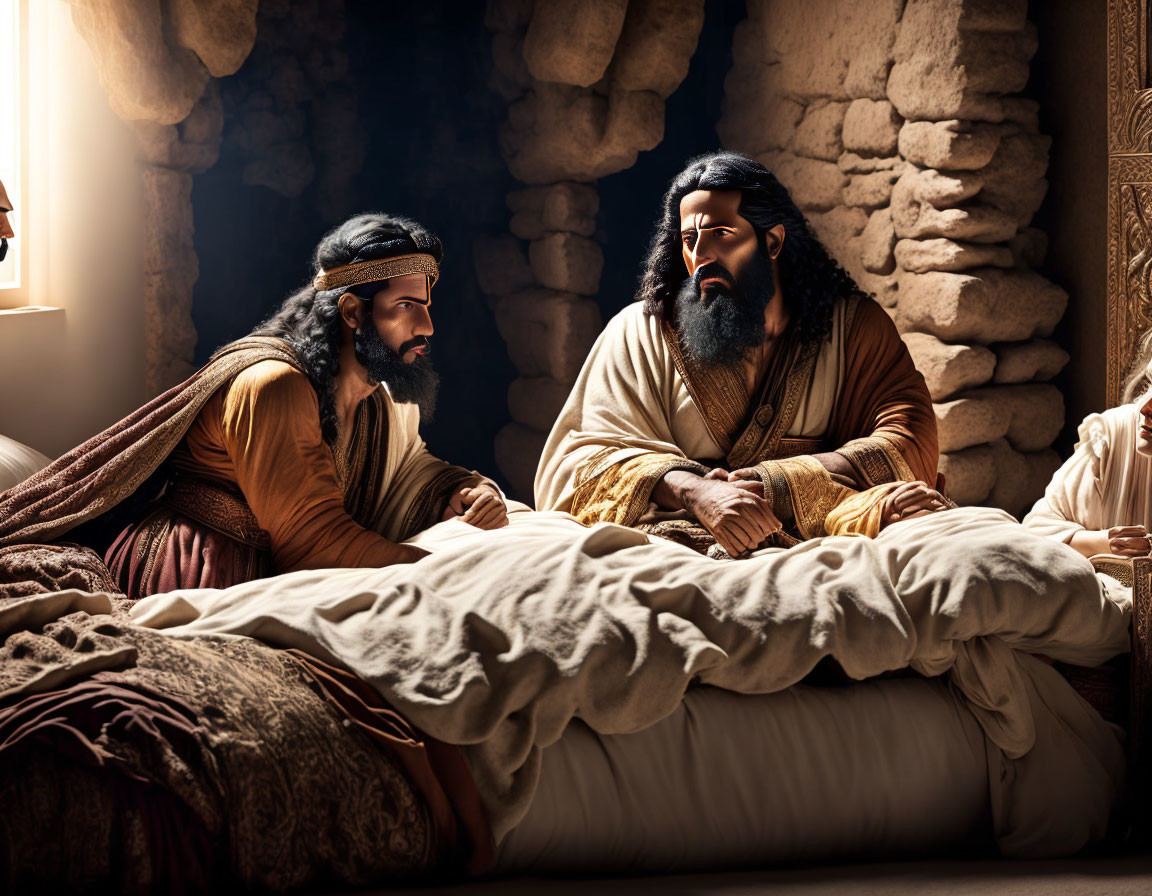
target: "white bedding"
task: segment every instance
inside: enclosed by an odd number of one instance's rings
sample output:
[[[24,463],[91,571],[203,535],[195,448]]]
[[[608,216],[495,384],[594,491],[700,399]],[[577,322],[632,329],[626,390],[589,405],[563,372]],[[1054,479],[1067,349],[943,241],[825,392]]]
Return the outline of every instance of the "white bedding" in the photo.
[[[994,758],[989,795],[997,841],[1007,855],[1067,854],[1102,834],[1124,770],[1120,738],[1051,669],[1016,652],[1037,650],[1069,662],[1093,665],[1127,649],[1129,593],[1097,580],[1088,562],[1062,544],[1029,533],[1002,511],[966,507],[896,524],[874,539],[828,538],[738,561],[713,561],[668,542],[650,543],[638,532],[608,525],[585,529],[558,514],[525,514],[506,530],[481,533],[457,522],[433,528],[423,540],[436,551],[417,564],[384,569],[306,571],[216,591],[184,591],[144,599],[132,611],[138,622],[180,634],[244,634],[343,664],[372,684],[413,723],[439,740],[462,745],[499,841],[525,817],[539,776],[541,749],[557,741],[574,717],[603,735],[643,731],[674,712],[691,681],[745,693],[776,693],[798,682],[825,656],[833,656],[852,677],[862,678],[909,666],[925,675],[946,675],[980,726]]]
[[[654,873],[821,859],[919,854],[975,841],[991,842],[987,747],[982,731],[958,694],[942,679],[907,678],[865,682],[846,687],[796,686],[777,694],[750,696],[709,688],[690,689],[676,712],[641,733],[598,736],[580,721],[572,722],[559,741],[543,750],[540,781],[526,816],[501,844],[493,873],[558,873],[583,870]]]

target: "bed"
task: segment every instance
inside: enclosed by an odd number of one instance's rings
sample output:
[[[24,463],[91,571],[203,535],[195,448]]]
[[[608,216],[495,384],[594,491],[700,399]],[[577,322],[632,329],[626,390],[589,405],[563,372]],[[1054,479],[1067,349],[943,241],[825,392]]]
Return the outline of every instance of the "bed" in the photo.
[[[971,704],[972,682],[889,671],[909,659],[881,655],[899,642],[880,639],[876,668],[853,667],[867,658],[833,646],[806,657],[796,682],[767,681],[794,664],[765,662],[747,618],[734,628],[708,599],[671,608],[674,589],[630,577],[655,603],[640,616],[612,618],[636,675],[570,703],[572,688],[603,676],[624,653],[565,649],[573,663],[562,676],[540,675],[542,654],[522,651],[517,666],[515,643],[538,629],[504,625],[483,600],[458,608],[436,582],[460,579],[460,568],[429,566],[419,583],[389,574],[386,588],[353,569],[278,577],[234,592],[180,592],[130,608],[82,549],[41,545],[38,557],[13,552],[1,557],[9,583],[0,607],[5,677],[0,683],[0,749],[20,762],[1,761],[8,887],[48,881],[80,889],[209,888],[223,880],[277,890],[336,883],[371,884],[444,873],[477,874],[684,870],[789,861],[999,848],[1016,855],[1064,855],[1101,836],[1123,777],[1119,729],[1101,720],[1051,666],[1025,656],[1018,661],[1036,694],[1063,707],[1045,744],[1078,732],[1035,772],[992,745]],[[490,683],[536,681],[536,694],[503,685],[482,696],[467,680],[436,677],[466,667],[414,633],[455,631]],[[853,616],[829,559],[800,554],[788,580],[821,570],[810,587],[836,596],[843,619]],[[1066,649],[1086,621],[1036,618],[1037,632]],[[393,673],[414,655],[447,656],[436,672],[405,683]],[[606,555],[636,534],[609,530],[590,533],[582,555]],[[435,707],[436,689],[478,702],[479,711],[445,713]],[[844,669],[881,678],[853,684],[820,659],[834,648]],[[549,614],[526,584],[518,602],[527,621]],[[924,650],[913,660],[929,673],[956,660]],[[448,615],[430,629],[412,610],[436,603]],[[1133,573],[1140,592],[1144,565],[1110,561],[1114,574]],[[869,643],[868,624],[865,612],[842,630]],[[532,579],[526,568],[489,590],[489,600],[506,599],[509,579]],[[673,651],[650,669],[637,661],[641,641],[652,655]],[[1068,820],[1055,834],[1035,820],[1051,816]],[[1002,781],[1036,779],[1016,796]],[[53,724],[63,708],[80,714],[66,725]],[[570,556],[566,568],[579,582],[586,575]],[[1049,794],[1052,779],[1080,783]],[[899,574],[915,581],[918,571],[904,563]],[[1024,626],[1003,636],[1028,641]],[[1145,723],[1136,707],[1131,732]]]

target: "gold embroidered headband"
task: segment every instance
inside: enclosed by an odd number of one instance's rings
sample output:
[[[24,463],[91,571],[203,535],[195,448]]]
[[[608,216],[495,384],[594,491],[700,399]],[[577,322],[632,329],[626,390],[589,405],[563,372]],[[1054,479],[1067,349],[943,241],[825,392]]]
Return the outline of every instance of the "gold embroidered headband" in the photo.
[[[416,273],[423,274],[431,278],[430,287],[438,280],[438,267],[434,257],[425,253],[417,253],[356,263],[325,271],[321,270],[314,278],[313,287],[318,290],[344,288]]]

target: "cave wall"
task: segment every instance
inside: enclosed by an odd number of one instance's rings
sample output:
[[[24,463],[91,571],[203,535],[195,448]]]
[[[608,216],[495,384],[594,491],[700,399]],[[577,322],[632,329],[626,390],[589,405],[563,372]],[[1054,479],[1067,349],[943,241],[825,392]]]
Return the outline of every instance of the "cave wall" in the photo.
[[[778,175],[836,258],[891,313],[928,385],[939,425],[941,464],[951,495],[961,503],[991,503],[1018,514],[1040,494],[1060,460],[1051,447],[1064,425],[1064,395],[1049,382],[1068,362],[1068,353],[1049,338],[1066,309],[1067,292],[1040,274],[1048,238],[1031,223],[1045,195],[1050,138],[1040,133],[1038,103],[1023,95],[1038,37],[1023,0],[885,0],[865,5],[846,0],[748,0],[749,19],[737,29],[725,111],[717,129],[725,145],[755,156]]]
[[[508,193],[509,234],[477,240],[474,256],[478,275],[518,375],[507,391],[512,421],[497,434],[496,461],[516,496],[530,501],[535,469],[548,433],[603,323],[596,300],[604,261],[603,248],[596,239],[597,180],[635,165],[639,152],[658,146],[664,131],[664,102],[685,78],[704,19],[704,0],[576,0],[563,4],[517,0],[489,0],[485,25],[493,32],[494,86],[510,104],[501,132],[501,150],[511,173],[524,187]]]

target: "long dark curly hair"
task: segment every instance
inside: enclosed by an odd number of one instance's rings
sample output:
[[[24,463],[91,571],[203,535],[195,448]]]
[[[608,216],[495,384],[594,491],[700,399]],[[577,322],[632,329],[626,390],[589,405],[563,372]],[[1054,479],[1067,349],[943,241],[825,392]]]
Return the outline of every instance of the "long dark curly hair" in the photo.
[[[798,335],[804,342],[824,339],[830,331],[832,310],[837,300],[866,295],[822,245],[784,187],[766,167],[739,153],[722,151],[695,157],[673,180],[663,199],[661,216],[651,242],[637,297],[648,314],[667,315],[687,274],[681,253],[680,203],[685,195],[698,190],[741,190],[742,197],[738,212],[755,227],[761,250],[766,252],[764,234],[775,225],[784,226],[785,238],[777,259],[781,289]]]
[[[250,335],[275,337],[286,340],[292,347],[317,394],[319,403],[321,428],[324,439],[330,443],[335,442],[337,425],[333,386],[339,367],[341,336],[338,300],[346,292],[351,292],[367,303],[384,285],[384,280],[352,287],[318,291],[309,283],[287,298],[276,313],[255,328]],[[354,216],[325,235],[316,248],[313,259],[313,273],[360,262],[418,252],[431,253],[439,264],[444,254],[440,240],[421,224],[403,217],[376,212]]]

